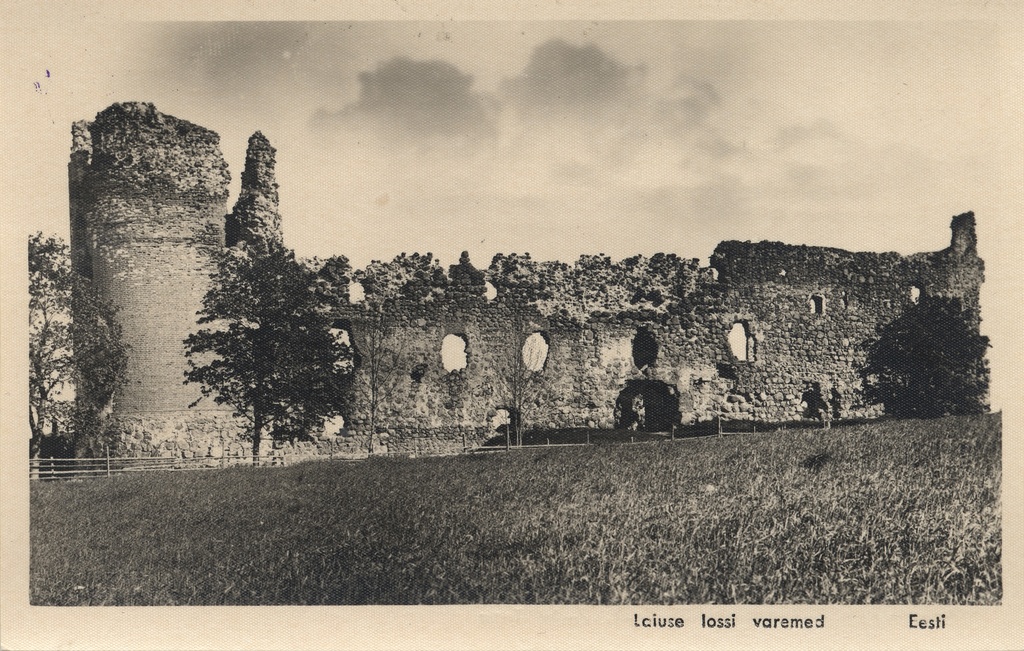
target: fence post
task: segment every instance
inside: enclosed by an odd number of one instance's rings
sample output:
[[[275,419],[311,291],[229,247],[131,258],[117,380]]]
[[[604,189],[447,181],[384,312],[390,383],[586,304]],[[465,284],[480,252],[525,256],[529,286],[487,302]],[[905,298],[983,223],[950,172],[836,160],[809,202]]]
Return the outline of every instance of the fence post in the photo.
[[[105,457],[106,475],[109,479],[110,475],[111,477],[110,464],[109,445],[105,445]]]
[[[587,431],[587,444],[589,445],[591,441],[591,435],[589,429]]]

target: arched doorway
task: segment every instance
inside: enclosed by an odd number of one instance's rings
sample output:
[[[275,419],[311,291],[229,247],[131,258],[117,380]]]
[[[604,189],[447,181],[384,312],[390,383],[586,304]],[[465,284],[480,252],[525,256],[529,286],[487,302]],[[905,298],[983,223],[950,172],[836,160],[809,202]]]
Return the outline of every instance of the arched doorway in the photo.
[[[681,420],[678,392],[675,387],[658,380],[628,380],[616,400],[615,413],[616,429],[634,429],[640,431],[659,432],[668,431]]]

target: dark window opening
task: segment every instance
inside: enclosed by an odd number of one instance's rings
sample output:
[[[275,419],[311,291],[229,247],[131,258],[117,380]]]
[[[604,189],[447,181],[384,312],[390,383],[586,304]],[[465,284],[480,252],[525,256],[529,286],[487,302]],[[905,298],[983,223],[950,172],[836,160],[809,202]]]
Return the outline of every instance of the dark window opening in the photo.
[[[815,294],[810,297],[811,310],[813,314],[824,314],[825,308],[825,301],[824,296],[819,294]]]
[[[642,370],[655,363],[659,350],[659,345],[653,334],[645,327],[641,327],[637,331],[632,343],[632,354],[634,363],[638,369]]]
[[[234,247],[238,244],[241,237],[241,227],[238,218],[233,214],[229,214],[226,219],[225,226],[225,246],[228,248]]]
[[[80,259],[81,263],[78,269],[78,273],[84,278],[89,280],[93,280],[93,269],[91,251],[86,250]]]
[[[74,271],[86,279],[93,280],[93,274],[92,253],[95,249],[96,242],[95,237],[89,237],[84,215],[76,213],[72,226],[72,240],[76,245],[70,253]]]
[[[731,380],[738,380],[739,376],[735,366],[729,363],[720,363],[716,363],[716,369],[718,374],[722,379]],[[698,385],[703,383],[705,381],[701,378],[697,378],[693,381]]]
[[[410,376],[413,382],[421,383],[426,374],[429,366],[425,363],[420,363],[413,367],[410,373]]]

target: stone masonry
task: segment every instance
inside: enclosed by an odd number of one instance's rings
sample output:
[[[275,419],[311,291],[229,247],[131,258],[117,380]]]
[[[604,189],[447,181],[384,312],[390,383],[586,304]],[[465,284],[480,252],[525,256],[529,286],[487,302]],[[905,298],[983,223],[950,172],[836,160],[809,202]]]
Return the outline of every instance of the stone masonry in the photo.
[[[882,406],[865,402],[860,371],[877,328],[899,317],[920,296],[959,297],[975,327],[980,321],[978,298],[985,267],[977,254],[974,214],[953,218],[951,246],[941,251],[906,256],[764,242],[721,242],[704,268],[697,260],[662,254],[614,262],[602,255],[584,255],[574,264],[534,261],[527,255],[497,255],[486,269],[476,269],[467,255],[445,272],[431,259],[387,304],[388,335],[399,368],[382,393],[374,450],[402,454],[450,454],[492,438],[512,410],[502,387],[502,373],[527,336],[538,332],[546,347],[537,392],[523,423],[537,428],[632,428],[658,431],[719,418],[775,423],[815,417],[808,404],[819,400],[834,419],[881,416]],[[199,398],[198,388],[182,383],[185,366],[182,341],[192,330],[219,248],[280,235],[273,148],[258,131],[250,140],[241,193],[232,214],[226,212],[228,172],[213,132],[158,112],[150,104],[114,104],[89,124],[75,124],[70,179],[73,268],[92,277],[102,294],[116,305],[130,351],[127,386],[114,400],[111,418],[122,434],[122,455],[214,456],[247,452],[231,414]],[[368,374],[357,366],[350,412],[301,443],[267,450],[270,455],[352,456],[364,453],[370,423],[364,399]],[[331,289],[349,297],[347,282],[363,282],[368,298],[338,310],[335,327],[347,334],[357,355],[368,350],[373,286],[366,270],[356,270]],[[440,350],[447,336],[457,336],[466,356],[464,368],[447,369]]]
[[[113,303],[130,349],[126,384],[116,397],[113,412],[115,417],[187,413],[188,405],[200,397],[198,387],[182,384],[186,367],[182,341],[196,326],[196,316],[213,270],[213,254],[224,246],[224,226],[230,174],[219,149],[219,137],[214,132],[157,112],[151,104],[116,104],[99,113],[92,123],[79,122],[73,127],[74,142],[69,171],[72,264],[75,271],[92,279],[101,297]]]

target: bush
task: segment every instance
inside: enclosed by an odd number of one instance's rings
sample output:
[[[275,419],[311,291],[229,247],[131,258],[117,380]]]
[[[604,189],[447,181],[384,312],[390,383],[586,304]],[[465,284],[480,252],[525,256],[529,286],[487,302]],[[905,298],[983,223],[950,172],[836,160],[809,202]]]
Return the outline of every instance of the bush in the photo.
[[[899,417],[936,417],[946,415],[980,414],[988,411],[989,368],[984,355],[990,340],[978,332],[976,315],[964,310],[958,299],[922,296],[920,303],[912,306],[899,318],[882,328],[877,339],[870,348],[866,365],[863,371],[867,399],[884,404],[887,413]]]

